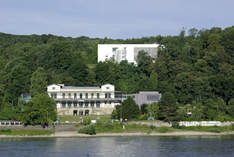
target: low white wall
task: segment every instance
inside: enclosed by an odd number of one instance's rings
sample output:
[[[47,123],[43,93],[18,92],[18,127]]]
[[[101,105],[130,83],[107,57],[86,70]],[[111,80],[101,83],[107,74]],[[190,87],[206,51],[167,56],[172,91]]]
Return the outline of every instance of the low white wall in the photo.
[[[185,127],[194,126],[229,126],[233,124],[234,124],[234,122],[228,122],[212,121],[180,121],[179,124],[179,126],[187,126]]]

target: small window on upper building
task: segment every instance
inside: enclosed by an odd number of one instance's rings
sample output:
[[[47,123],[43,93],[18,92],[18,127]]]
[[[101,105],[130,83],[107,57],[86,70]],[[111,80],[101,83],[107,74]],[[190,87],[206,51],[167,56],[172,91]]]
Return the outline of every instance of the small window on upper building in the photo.
[[[52,87],[52,90],[55,90],[55,87]]]

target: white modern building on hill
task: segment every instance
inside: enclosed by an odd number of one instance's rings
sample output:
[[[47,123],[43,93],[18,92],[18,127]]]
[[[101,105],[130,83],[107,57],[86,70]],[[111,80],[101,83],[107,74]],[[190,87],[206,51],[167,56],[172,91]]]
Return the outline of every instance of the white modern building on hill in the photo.
[[[155,59],[158,57],[158,51],[159,45],[157,44],[98,44],[98,62],[102,62],[106,60],[113,59],[118,63],[119,63],[124,60],[126,60],[130,63],[132,63],[136,64],[137,62],[137,57],[139,52],[141,51],[145,51],[150,56]]]
[[[120,104],[121,103],[121,99],[115,97],[115,86],[110,84],[106,84],[101,86],[102,87],[82,87],[68,86],[64,86],[64,84],[52,84],[47,87],[47,91],[50,97],[54,99],[56,102],[58,115],[102,115],[111,114],[116,105]]]

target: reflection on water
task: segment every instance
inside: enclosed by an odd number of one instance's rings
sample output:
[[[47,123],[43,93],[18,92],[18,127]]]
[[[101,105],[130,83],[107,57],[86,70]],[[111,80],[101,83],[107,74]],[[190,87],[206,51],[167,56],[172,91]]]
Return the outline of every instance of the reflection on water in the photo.
[[[12,138],[0,139],[0,157],[155,157],[216,157],[234,157],[234,136],[184,136],[182,137],[102,137],[80,138]]]

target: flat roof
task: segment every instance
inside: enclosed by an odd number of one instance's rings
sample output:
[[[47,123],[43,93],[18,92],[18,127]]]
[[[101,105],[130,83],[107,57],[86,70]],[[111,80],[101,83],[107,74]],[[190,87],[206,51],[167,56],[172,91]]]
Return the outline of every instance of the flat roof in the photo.
[[[94,87],[90,86],[82,86],[84,87],[80,86],[79,87],[77,86],[65,86],[61,88],[64,89],[100,89],[100,87],[96,86],[92,86]]]
[[[152,44],[98,44],[99,47],[99,45],[102,46],[158,46],[159,44],[154,43]]]

